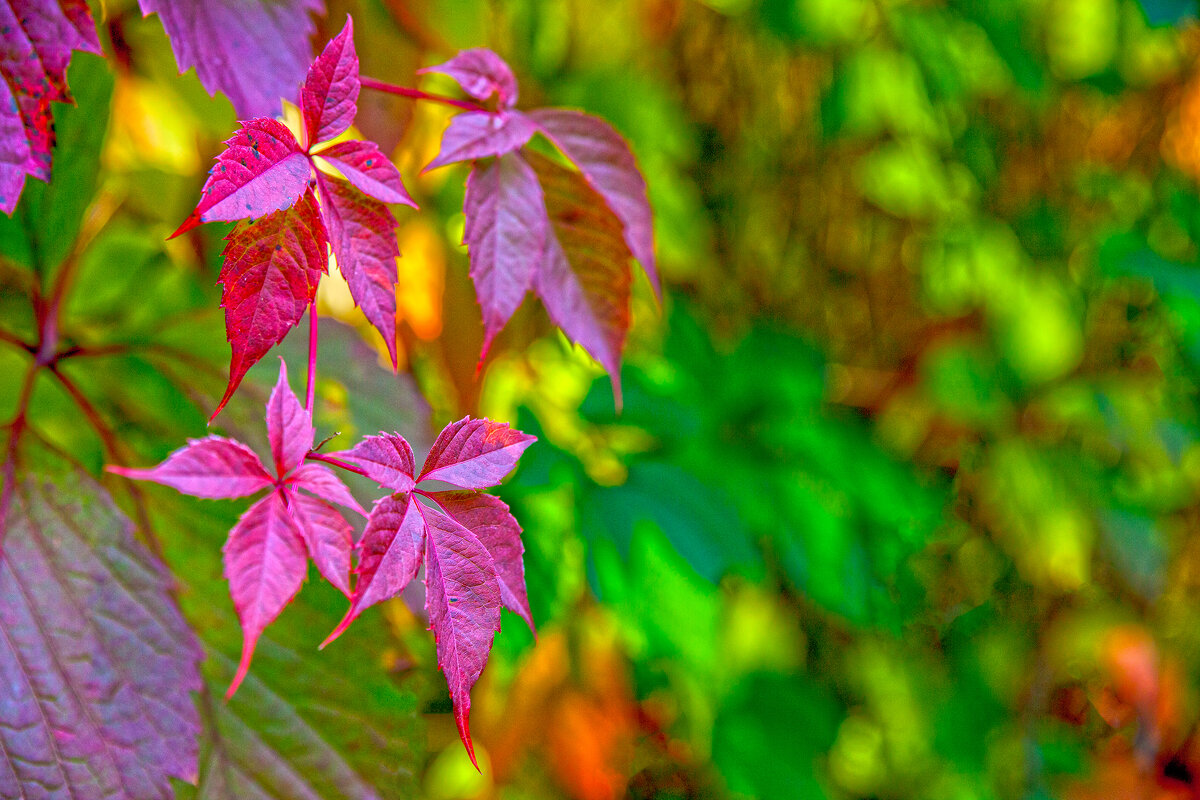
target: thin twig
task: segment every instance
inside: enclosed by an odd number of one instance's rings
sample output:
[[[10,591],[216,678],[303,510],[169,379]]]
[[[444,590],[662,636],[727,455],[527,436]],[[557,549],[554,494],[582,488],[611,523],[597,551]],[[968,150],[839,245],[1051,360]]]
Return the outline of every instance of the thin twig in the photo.
[[[416,100],[428,100],[470,111],[488,110],[482,104],[471,101],[461,100],[412,88],[397,85],[363,76],[359,79],[363,87]]]
[[[370,477],[364,470],[335,457],[310,451],[306,457],[309,460],[318,461],[332,465],[364,477]]]
[[[317,354],[319,321],[316,306],[316,298],[314,297],[309,308],[309,345],[307,371],[306,400],[305,407],[311,417],[314,413],[315,381]]]

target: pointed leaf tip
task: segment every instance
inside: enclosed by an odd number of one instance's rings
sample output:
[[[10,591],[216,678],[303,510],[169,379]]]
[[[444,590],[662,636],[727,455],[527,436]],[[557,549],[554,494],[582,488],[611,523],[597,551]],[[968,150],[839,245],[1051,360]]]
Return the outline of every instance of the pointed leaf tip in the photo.
[[[301,106],[310,148],[316,143],[334,138],[348,129],[356,116],[357,102],[361,88],[358,59],[353,40],[353,19],[347,14],[347,20],[341,32],[331,39],[309,69],[301,91]]]

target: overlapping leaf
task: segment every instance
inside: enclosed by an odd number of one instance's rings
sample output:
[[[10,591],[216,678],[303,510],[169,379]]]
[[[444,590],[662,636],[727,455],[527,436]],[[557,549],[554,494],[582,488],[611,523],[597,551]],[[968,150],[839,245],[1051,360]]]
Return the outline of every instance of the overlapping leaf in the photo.
[[[655,262],[651,214],[645,185],[628,145],[610,125],[588,114],[564,109],[538,109],[527,114],[516,110],[517,86],[510,67],[488,50],[466,51],[445,64],[425,69],[454,77],[466,93],[482,101],[496,94],[498,109],[465,112],[453,118],[444,134],[440,152],[426,170],[452,163],[496,157],[496,162],[473,164],[464,204],[466,220],[464,235],[485,329],[481,363],[493,340],[531,288],[540,297],[553,321],[603,365],[613,378],[616,401],[620,404],[619,365],[629,324],[630,256],[640,261],[656,291],[660,291]],[[537,131],[544,135],[578,168],[577,181],[569,173],[523,148]],[[525,162],[539,158],[536,174]]]
[[[53,146],[55,142],[51,103],[71,101],[65,75],[72,50],[100,53],[100,46],[88,7],[83,0],[10,0],[0,4],[0,158],[0,211],[10,215],[16,207],[27,176],[49,181]]]

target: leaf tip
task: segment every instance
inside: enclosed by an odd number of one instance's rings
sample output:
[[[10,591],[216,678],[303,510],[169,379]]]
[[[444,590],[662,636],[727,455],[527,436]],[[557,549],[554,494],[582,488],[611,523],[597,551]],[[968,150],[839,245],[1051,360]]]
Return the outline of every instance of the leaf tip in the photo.
[[[197,227],[202,221],[199,215],[194,212],[166,239],[171,240]]]
[[[455,717],[460,736],[472,764],[478,772],[483,773],[478,763],[469,729],[469,704],[467,708],[455,708]]]
[[[224,696],[226,703],[232,698],[248,673],[249,668],[256,645],[257,637],[248,637],[245,639],[241,658],[237,670],[233,679]]]
[[[322,650],[336,639],[340,637],[357,616],[357,613],[352,604],[352,606],[337,626],[318,647],[318,650]]]

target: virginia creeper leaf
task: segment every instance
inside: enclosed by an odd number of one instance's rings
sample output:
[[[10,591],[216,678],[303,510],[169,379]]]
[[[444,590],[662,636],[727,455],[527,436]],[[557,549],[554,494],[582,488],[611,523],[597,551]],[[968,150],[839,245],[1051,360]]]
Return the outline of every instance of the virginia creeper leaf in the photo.
[[[17,205],[26,177],[30,175],[45,181],[50,179],[51,154],[55,139],[50,102],[67,102],[71,100],[67,87],[66,70],[72,50],[102,53],[87,4],[82,0],[10,0],[0,4],[0,82],[0,211],[10,215]]]
[[[172,237],[178,236],[205,221],[231,221],[259,217],[291,207],[301,196],[308,185],[312,171],[310,161],[286,126],[274,119],[264,118],[242,122],[242,128],[226,142],[227,148],[217,158],[201,191],[201,201]]]
[[[611,375],[617,407],[621,404],[619,369],[621,356],[630,322],[631,275],[629,265],[630,254],[622,235],[620,222],[577,172],[563,168],[534,152],[525,154],[539,177],[553,231],[535,279],[535,290],[541,298],[552,321],[593,356]]]
[[[331,139],[347,130],[353,122],[356,112],[356,106],[361,87],[359,76],[359,64],[353,40],[353,21],[348,17],[342,32],[329,41],[322,52],[310,67],[301,90],[301,107],[310,144]]]
[[[506,423],[498,423],[490,420],[466,417],[447,425],[434,442],[418,480],[441,480],[466,489],[481,489],[495,485],[514,468],[522,452],[537,439],[512,428]]]
[[[302,406],[288,383],[286,363],[281,360],[278,380],[270,395],[266,407],[266,427],[277,474],[283,476],[299,465],[312,445],[314,430],[309,412]]]
[[[321,0],[138,0],[143,15],[158,13],[172,46],[181,73],[195,65],[198,78],[211,95],[221,91],[229,97],[239,118],[272,116],[280,112],[280,97],[295,101],[297,87],[304,78],[311,56],[309,41],[315,28],[310,13],[322,11]]]
[[[265,628],[297,594],[305,578],[307,561],[304,536],[288,508],[281,492],[272,492],[251,506],[234,527],[223,549],[225,567],[224,572],[243,631],[244,645],[238,668],[226,696],[232,696],[247,673],[258,638]]]
[[[504,502],[495,496],[473,491],[437,492],[430,495],[448,516],[475,535],[488,551],[495,564],[503,606],[523,617],[531,631],[535,631],[527,595],[523,559],[524,548],[520,538],[522,529]]]
[[[396,222],[389,209],[383,204],[366,196],[352,187],[321,174],[319,184],[323,198],[323,210],[337,264],[348,283],[352,297],[372,325],[379,331],[387,346],[394,366],[398,363],[396,347],[396,306],[395,287],[398,276],[396,261],[400,254],[394,230]]]
[[[133,479],[154,481],[195,497],[214,499],[243,497],[272,486],[273,478],[263,467],[257,455],[243,443],[215,436],[205,438],[189,440],[186,446],[175,451],[158,466],[148,469],[138,469],[109,466],[108,471]]]
[[[279,342],[300,319],[314,298],[320,277],[328,269],[327,238],[313,194],[309,190],[292,208],[276,212],[257,221],[239,223],[228,236],[219,283],[223,286],[222,305],[225,309],[227,337],[232,347],[230,380],[225,394],[213,415],[218,415],[249,368]]]
[[[518,100],[518,85],[509,65],[493,52],[483,47],[462,51],[445,63],[417,70],[421,74],[432,72],[444,74],[454,79],[467,94],[479,100],[486,100],[495,92],[501,109],[513,108]]]
[[[321,646],[322,648],[338,637],[361,612],[370,606],[399,594],[416,575],[424,554],[425,523],[413,494],[397,493],[383,498],[376,503],[369,516],[360,545],[359,563],[356,571],[358,576],[350,607],[343,619]]]
[[[469,731],[470,691],[486,664],[495,634],[499,629],[501,598],[495,565],[487,550],[473,533],[438,511],[424,506],[418,506],[428,530],[426,549],[426,607],[435,638],[438,663],[446,678],[460,735],[474,765],[476,761]]]
[[[549,225],[541,189],[536,175],[519,154],[512,153],[501,157],[489,165],[475,167],[468,177],[464,202],[465,222],[463,241],[470,254],[470,273],[482,311],[485,333],[480,362],[485,358],[493,340],[520,305],[527,291],[532,288],[539,255],[544,252]]]
[[[336,454],[341,458],[362,468],[368,477],[385,487],[398,492],[411,492],[416,483],[414,457],[411,447],[405,439],[398,434],[382,433],[365,437],[353,449]]]
[[[292,473],[291,480],[294,485],[328,502],[338,504],[355,511],[365,517],[366,513],[341,480],[330,469],[315,463],[309,462],[303,464]]]
[[[345,141],[336,143],[318,153],[318,157],[325,159],[362,192],[382,202],[406,204],[413,207],[418,207],[403,185],[399,172],[389,159],[381,153],[375,144],[363,141]]]
[[[67,797],[77,800],[167,800],[175,796],[169,778],[196,781],[199,720],[191,693],[200,690],[199,647],[171,597],[172,578],[133,537],[133,527],[92,480],[81,473],[54,478],[53,483],[34,477],[14,485],[11,505],[2,526],[4,540],[0,555],[0,798]]]
[[[596,117],[573,110],[548,108],[531,111],[529,116],[549,139],[574,163],[620,221],[629,250],[646,271],[656,292],[662,294],[654,257],[652,218],[645,183],[627,143],[611,125]]]
[[[284,494],[293,519],[303,536],[308,553],[323,577],[349,598],[351,594],[349,584],[351,553],[353,546],[353,528],[330,504],[322,500],[306,496],[290,490],[285,490]]]
[[[539,127],[527,115],[515,110],[494,112],[484,111],[460,113],[451,119],[443,135],[440,152],[437,157],[424,168],[425,172],[447,164],[492,156],[499,156],[517,150],[530,140]]]

